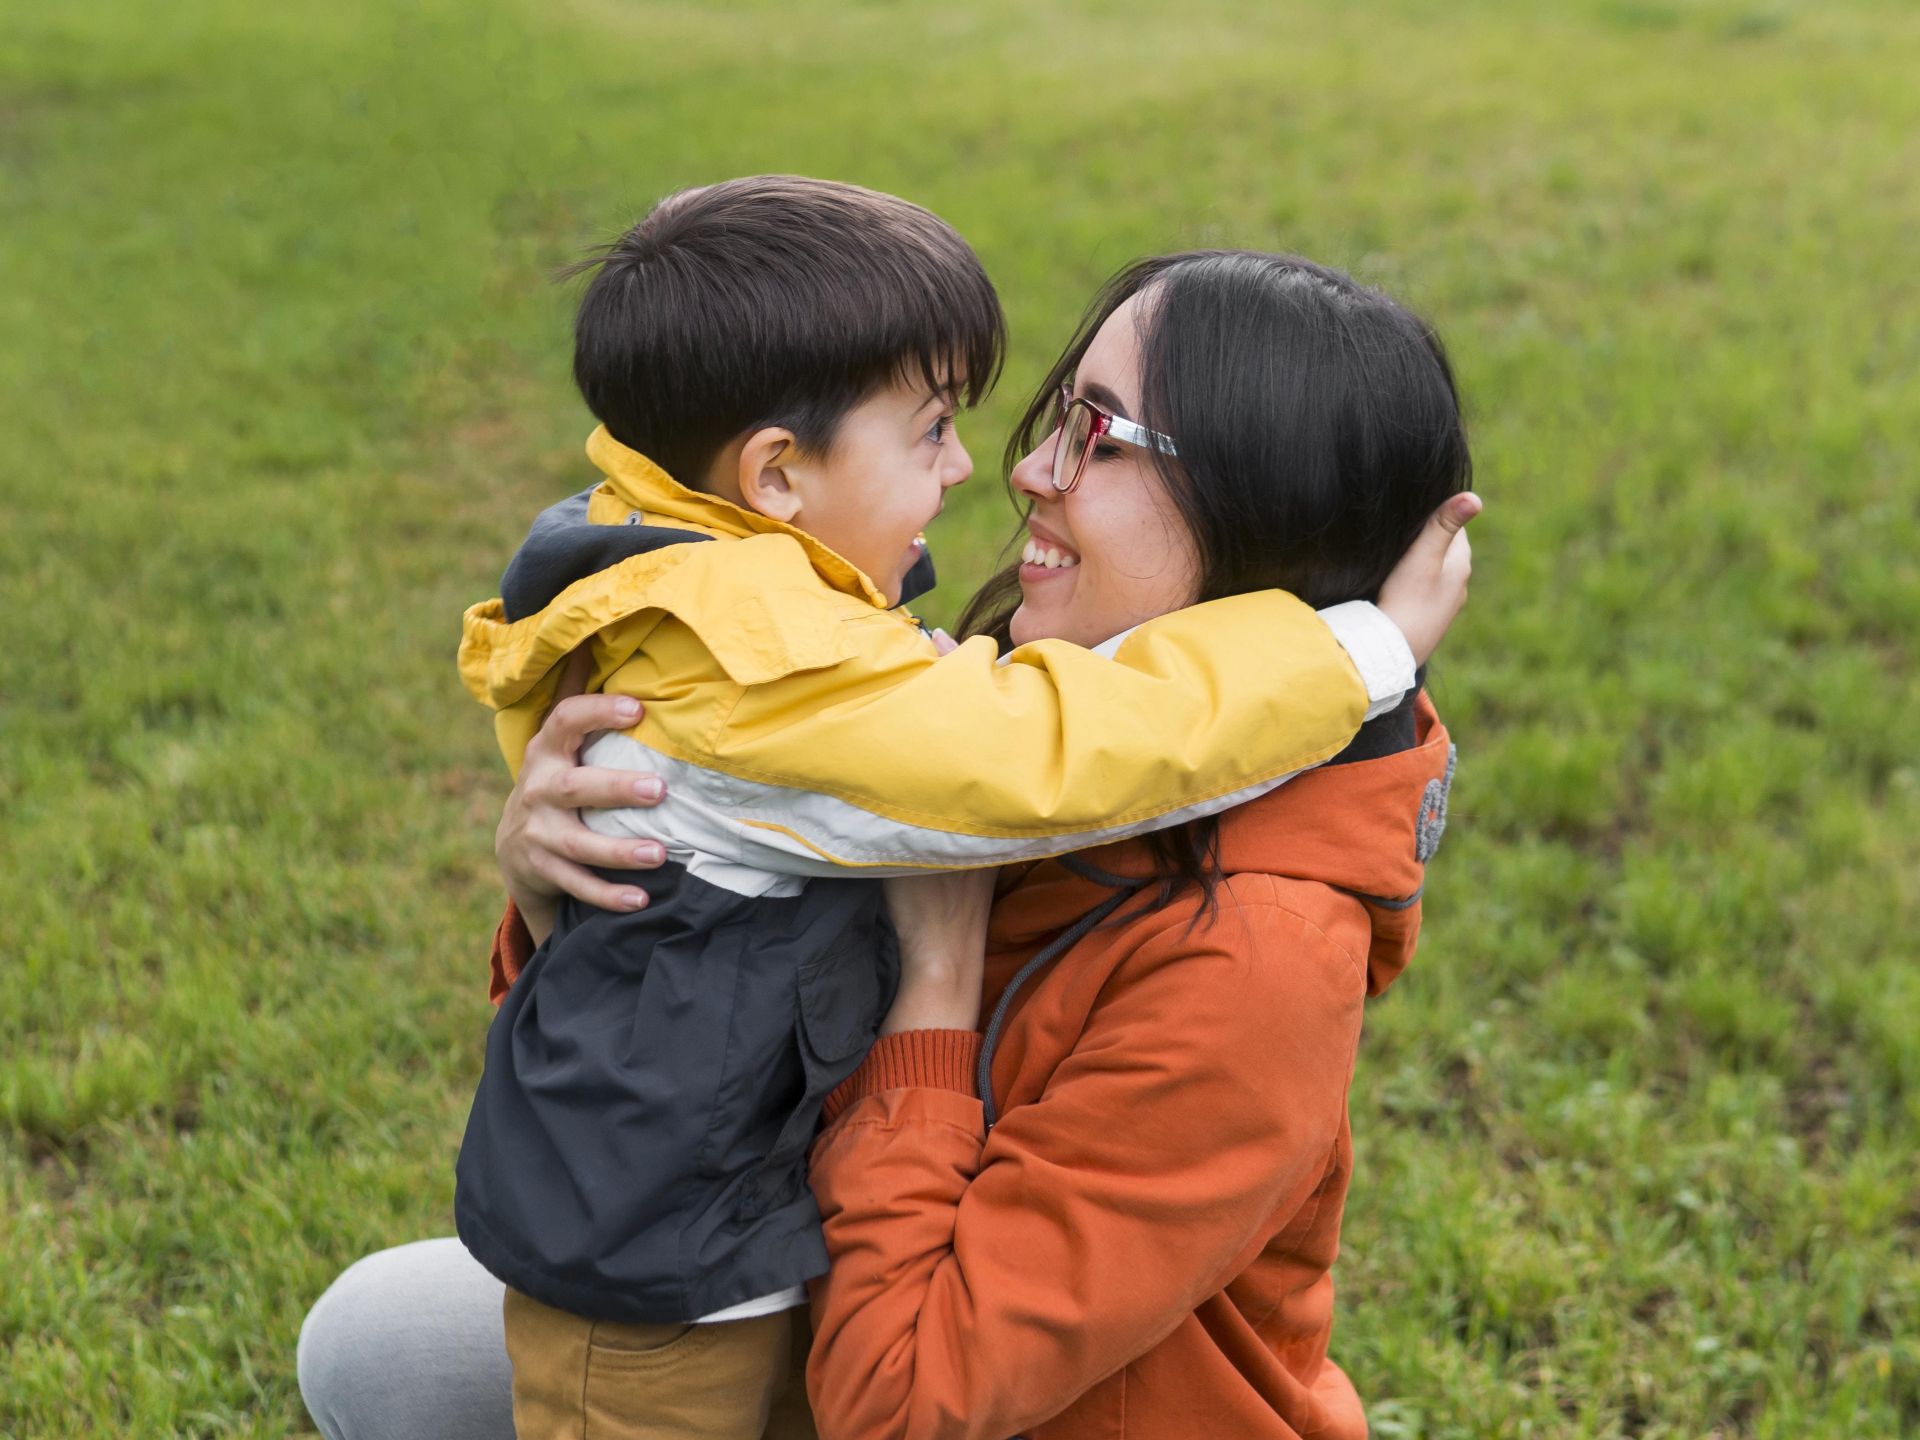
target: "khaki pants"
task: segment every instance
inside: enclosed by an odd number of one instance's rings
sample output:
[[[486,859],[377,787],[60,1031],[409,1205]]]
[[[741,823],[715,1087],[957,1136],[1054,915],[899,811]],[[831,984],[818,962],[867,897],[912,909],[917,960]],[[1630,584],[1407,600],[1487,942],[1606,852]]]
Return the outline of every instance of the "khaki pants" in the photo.
[[[518,1440],[762,1440],[763,1436],[797,1440],[815,1434],[805,1404],[803,1367],[808,1333],[802,1309],[739,1321],[692,1325],[662,1325],[595,1322],[547,1306],[508,1288],[504,1304],[506,1344],[513,1371],[513,1417]]]

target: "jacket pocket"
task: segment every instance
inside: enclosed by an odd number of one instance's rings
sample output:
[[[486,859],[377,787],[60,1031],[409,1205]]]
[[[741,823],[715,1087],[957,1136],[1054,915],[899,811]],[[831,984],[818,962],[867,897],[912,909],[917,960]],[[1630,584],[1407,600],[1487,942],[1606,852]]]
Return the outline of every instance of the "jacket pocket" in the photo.
[[[858,914],[827,946],[801,960],[797,976],[797,1001],[793,1037],[805,1079],[800,1101],[785,1118],[773,1146],[745,1189],[742,1216],[752,1219],[792,1200],[804,1185],[805,1160],[828,1094],[853,1072],[873,1043],[885,1006],[891,1002],[898,961],[891,926],[874,911]]]
[[[706,1348],[715,1338],[714,1327],[689,1323],[667,1324],[643,1324],[595,1321],[589,1335],[589,1365],[644,1370],[674,1363]]]

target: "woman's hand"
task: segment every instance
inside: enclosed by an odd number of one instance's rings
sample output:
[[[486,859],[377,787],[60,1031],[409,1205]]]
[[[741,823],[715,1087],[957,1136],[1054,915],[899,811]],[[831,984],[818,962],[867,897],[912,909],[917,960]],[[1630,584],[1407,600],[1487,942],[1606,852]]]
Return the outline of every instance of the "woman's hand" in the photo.
[[[600,909],[632,912],[648,903],[645,890],[604,881],[587,866],[625,870],[655,868],[664,861],[664,848],[656,841],[603,836],[587,828],[578,811],[657,805],[665,784],[655,775],[580,765],[577,755],[590,736],[601,731],[631,728],[644,708],[630,697],[576,694],[559,701],[527,748],[518,781],[506,802],[496,834],[496,855],[507,889],[536,943],[551,933],[559,897],[563,892]]]
[[[1470,492],[1454,496],[1438,508],[1390,574],[1380,593],[1378,607],[1400,627],[1418,664],[1426,664],[1466,601],[1471,569],[1471,548],[1464,526],[1483,510],[1483,502]]]
[[[879,1031],[882,1035],[917,1029],[974,1029],[978,1027],[988,919],[992,905],[997,868],[969,870],[884,880],[886,902],[899,938],[902,970],[897,996]]]

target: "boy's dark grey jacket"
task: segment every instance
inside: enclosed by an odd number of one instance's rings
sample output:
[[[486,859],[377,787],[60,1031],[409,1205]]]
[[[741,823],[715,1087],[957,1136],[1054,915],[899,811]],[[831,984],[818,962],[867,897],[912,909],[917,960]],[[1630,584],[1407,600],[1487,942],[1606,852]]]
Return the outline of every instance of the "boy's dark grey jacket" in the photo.
[[[510,989],[488,1034],[487,1061],[459,1158],[456,1215],[460,1238],[487,1269],[524,1294],[591,1319],[684,1323],[802,1283],[827,1269],[819,1216],[805,1178],[806,1155],[826,1098],[866,1054],[894,992],[899,967],[878,884],[821,878],[791,897],[742,897],[671,867],[624,876],[652,893],[646,910],[615,914],[567,901],[553,933]]]
[[[612,913],[564,900],[555,928],[503,1000],[487,1038],[487,1057],[457,1165],[456,1222],[462,1241],[490,1272],[526,1295],[590,1319],[682,1323],[798,1285],[827,1269],[818,1212],[805,1181],[805,1157],[827,1095],[863,1058],[894,995],[899,962],[878,886],[867,880],[815,878],[795,897],[749,897],[718,888],[671,864],[650,872],[601,872],[645,887],[652,900],[640,913]],[[501,582],[510,617],[538,612],[571,583],[653,548],[708,539],[681,528],[587,523],[588,490],[543,512]],[[904,586],[903,602],[932,588],[932,560],[924,555]]]

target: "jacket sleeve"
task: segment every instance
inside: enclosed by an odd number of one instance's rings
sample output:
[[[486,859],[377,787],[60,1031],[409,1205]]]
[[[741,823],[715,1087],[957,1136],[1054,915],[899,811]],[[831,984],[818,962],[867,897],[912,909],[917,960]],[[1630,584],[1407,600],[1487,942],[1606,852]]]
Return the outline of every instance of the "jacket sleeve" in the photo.
[[[1037,859],[1137,835],[1243,803],[1341,751],[1368,715],[1393,704],[1413,685],[1413,659],[1396,627],[1372,605],[1353,604],[1318,613],[1281,591],[1225,598],[1156,617],[1097,651],[1050,639],[1018,647],[1003,661],[984,637],[940,658],[890,616],[878,614],[848,644],[854,658],[742,686],[720,725],[676,745],[648,727],[597,742],[591,761],[664,774],[670,805],[658,811],[602,812],[592,823],[610,833],[649,835],[751,870],[799,875],[965,868]]]
[[[1304,919],[1274,904],[1244,905],[1190,938],[1181,923],[1147,941],[1126,963],[1039,1102],[1011,1107],[987,1139],[971,1078],[979,1037],[959,1032],[909,1032],[884,1038],[834,1100],[838,1113],[815,1146],[811,1171],[833,1266],[815,1286],[809,1389],[822,1440],[1003,1440],[1060,1413],[1084,1392],[1161,1341],[1253,1259],[1279,1217],[1293,1213],[1323,1180],[1340,1128],[1364,999],[1364,967]]]

